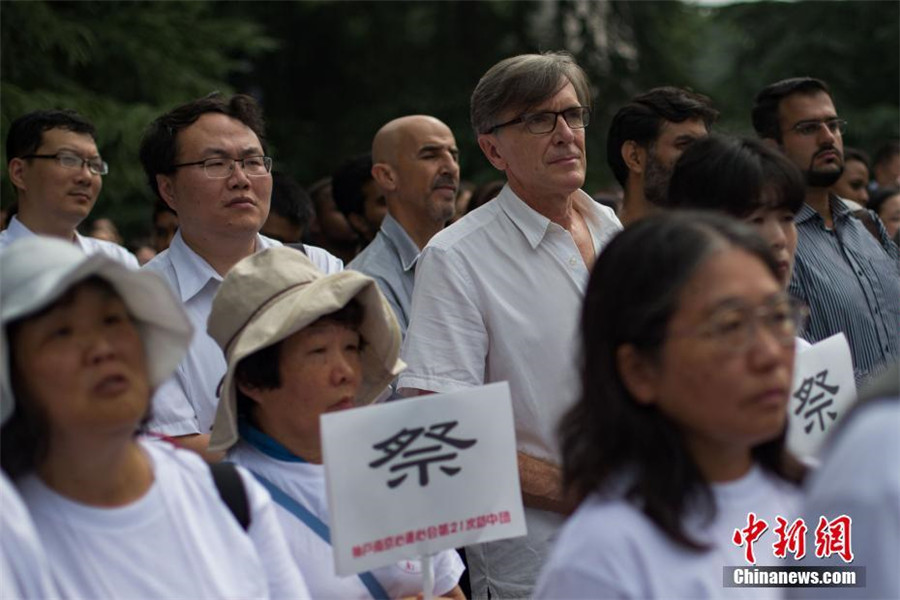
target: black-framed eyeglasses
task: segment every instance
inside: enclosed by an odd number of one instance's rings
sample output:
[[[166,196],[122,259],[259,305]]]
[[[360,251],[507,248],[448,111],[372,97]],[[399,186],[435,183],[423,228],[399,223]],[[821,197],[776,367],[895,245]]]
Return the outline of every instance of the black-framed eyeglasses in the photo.
[[[832,135],[837,135],[846,133],[847,129],[847,121],[839,118],[832,119],[818,120],[809,120],[800,122],[791,127],[791,130],[800,135],[806,137],[817,135],[823,124]]]
[[[588,127],[590,120],[590,108],[582,106],[578,106],[559,111],[545,111],[530,113],[525,113],[511,120],[494,126],[488,132],[493,133],[501,128],[520,123],[524,123],[527,131],[533,134],[546,134],[555,131],[559,116],[561,115],[570,129],[582,129]]]
[[[60,151],[54,154],[33,154],[22,156],[23,159],[54,159],[63,167],[69,169],[81,169],[86,165],[91,173],[95,175],[104,175],[108,174],[109,170],[108,164],[99,157],[87,159],[83,158],[77,154],[67,151]]]
[[[207,177],[213,179],[221,179],[229,177],[233,173],[236,163],[240,163],[243,173],[249,177],[259,177],[267,175],[271,172],[273,161],[271,157],[265,156],[252,156],[239,159],[227,157],[215,157],[199,161],[171,165],[173,169],[191,166],[201,165]]]

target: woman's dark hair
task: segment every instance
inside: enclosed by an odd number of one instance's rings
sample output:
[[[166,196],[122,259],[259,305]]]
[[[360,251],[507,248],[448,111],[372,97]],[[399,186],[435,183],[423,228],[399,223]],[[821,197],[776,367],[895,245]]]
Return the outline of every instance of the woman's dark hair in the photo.
[[[16,341],[22,326],[31,320],[42,317],[57,307],[72,302],[77,292],[87,286],[120,297],[118,293],[109,281],[95,275],[76,283],[49,305],[41,308],[37,311],[12,321],[5,326],[8,343],[9,370],[12,389],[16,404],[14,411],[0,432],[0,464],[9,477],[13,479],[34,471],[46,457],[49,445],[50,428],[47,416],[43,409],[29,397],[16,361]],[[148,409],[135,433],[143,431],[150,418],[152,403],[148,402]]]
[[[237,364],[234,377],[236,388],[237,411],[238,419],[243,419],[254,425],[253,413],[256,403],[239,389],[238,383],[256,389],[267,390],[280,388],[282,384],[280,373],[280,356],[283,339],[242,358]],[[325,322],[337,323],[355,331],[360,329],[364,316],[364,309],[361,303],[354,298],[339,310],[321,317],[306,327]],[[361,349],[366,341],[361,339],[360,345]]]
[[[882,188],[879,188],[871,193],[869,200],[867,204],[867,209],[874,211],[880,218],[882,205],[889,199],[898,194],[900,194],[900,188],[894,187],[886,187]]]
[[[714,515],[715,507],[711,491],[687,448],[679,427],[652,405],[639,404],[627,389],[617,369],[617,350],[628,343],[646,357],[655,358],[665,342],[668,323],[677,310],[683,288],[701,264],[713,254],[727,247],[737,247],[759,258],[776,279],[777,268],[767,244],[747,226],[728,217],[704,212],[683,211],[658,214],[637,222],[618,235],[599,256],[589,282],[582,313],[581,397],[560,423],[564,483],[568,493],[582,499],[593,492],[607,490],[622,477],[630,477],[625,493],[670,539],[693,550],[705,548],[688,536],[681,523],[690,505]],[[753,448],[754,457],[766,468],[787,479],[797,479],[788,473],[789,458],[784,451],[784,433],[778,438]]]
[[[786,209],[795,215],[803,205],[805,197],[805,183],[801,171],[781,153],[754,139],[729,137],[713,134],[690,145],[676,163],[669,184],[668,192],[663,204],[667,208],[685,208],[722,211],[742,220],[759,208]]]

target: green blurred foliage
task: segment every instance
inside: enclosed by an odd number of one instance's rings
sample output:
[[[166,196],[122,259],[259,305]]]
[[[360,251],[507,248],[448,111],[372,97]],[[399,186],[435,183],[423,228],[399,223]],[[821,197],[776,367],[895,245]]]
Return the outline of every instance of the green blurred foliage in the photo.
[[[749,116],[754,95],[766,85],[781,79],[798,76],[818,77],[829,83],[840,115],[850,123],[843,142],[872,153],[885,141],[900,134],[900,2],[885,1],[834,2],[830,1],[790,2],[756,2],[732,5],[710,12],[705,28],[704,45],[710,50],[697,57],[695,76],[699,86],[714,98],[723,113],[719,128],[732,133],[752,134]]]
[[[153,198],[136,155],[143,131],[152,119],[176,105],[215,90],[231,91],[228,77],[250,67],[249,58],[276,47],[276,41],[263,35],[260,27],[250,20],[222,16],[215,5],[204,2],[52,2],[4,1],[0,7],[0,99],[0,125],[4,141],[3,164],[6,164],[5,139],[11,120],[34,109],[73,108],[91,120],[96,126],[98,147],[111,167],[92,217],[111,216],[129,238],[148,229]],[[3,171],[3,206],[16,196]]]
[[[156,116],[178,104],[216,90],[249,92],[261,100],[267,115],[269,147],[277,169],[290,173],[306,186],[334,171],[346,157],[368,150],[374,132],[387,121],[402,114],[427,113],[443,119],[457,135],[464,178],[479,182],[499,177],[482,156],[469,125],[469,97],[481,75],[498,60],[518,53],[560,49],[571,51],[592,78],[595,112],[587,136],[589,163],[587,189],[591,191],[613,184],[603,151],[609,120],[619,106],[634,94],[659,85],[685,86],[710,95],[722,113],[719,130],[749,134],[749,110],[754,94],[766,84],[788,76],[811,75],[824,78],[832,85],[841,115],[852,124],[846,142],[870,151],[900,130],[900,2],[753,2],[712,8],[672,1],[564,0],[513,2],[499,0],[362,2],[358,1],[246,2],[49,2],[8,0],[0,3],[0,126],[4,138],[10,119],[35,108],[70,107],[83,113],[97,124],[99,146],[112,168],[94,216],[113,216],[128,238],[146,228],[152,200],[136,156],[143,128]],[[12,194],[5,184],[2,199],[6,205]]]

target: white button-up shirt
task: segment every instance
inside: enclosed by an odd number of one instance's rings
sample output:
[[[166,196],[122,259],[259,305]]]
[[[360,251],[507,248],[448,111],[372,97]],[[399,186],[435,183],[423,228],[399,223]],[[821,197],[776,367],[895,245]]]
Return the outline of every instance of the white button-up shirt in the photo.
[[[179,230],[173,238],[169,248],[148,263],[142,268],[155,271],[164,277],[182,303],[194,328],[194,335],[187,354],[177,368],[173,376],[159,387],[153,397],[153,413],[148,427],[150,431],[176,436],[210,432],[218,403],[217,387],[228,368],[221,347],[207,334],[207,322],[213,299],[223,279],[204,259],[186,245]],[[304,250],[312,262],[326,274],[342,270],[343,262],[319,247],[304,246]],[[282,245],[277,241],[257,234],[257,250]]]
[[[570,232],[529,207],[506,185],[498,197],[433,237],[419,257],[409,327],[401,355],[409,368],[399,376],[398,387],[443,392],[500,381],[510,382],[518,451],[559,465],[556,428],[561,416],[575,401],[578,389],[578,324],[589,272]],[[562,515],[527,508],[528,537],[488,544],[472,550],[478,561],[487,564],[492,590],[502,597],[529,594],[529,589],[503,585],[524,575],[533,582],[552,534],[562,521]],[[613,211],[593,201],[588,195],[580,191],[573,202],[588,226],[596,253],[622,228]]]
[[[86,255],[103,254],[131,268],[138,269],[139,264],[135,256],[125,248],[115,243],[90,237],[81,236],[76,230],[74,244],[82,250]],[[0,233],[0,251],[16,240],[37,235],[29,229],[14,215],[7,229]]]

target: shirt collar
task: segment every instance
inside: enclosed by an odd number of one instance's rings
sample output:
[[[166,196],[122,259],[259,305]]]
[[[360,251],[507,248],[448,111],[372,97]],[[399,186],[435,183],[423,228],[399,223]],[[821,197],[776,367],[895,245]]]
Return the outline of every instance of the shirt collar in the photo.
[[[420,253],[420,251],[416,244],[398,222],[388,213],[385,215],[380,228],[382,232],[394,245],[400,258],[404,271],[408,271],[414,268]]]
[[[523,234],[533,249],[539,245],[544,237],[552,221],[532,208],[514,193],[507,183],[495,200],[503,211],[507,214],[514,224]],[[587,222],[594,202],[589,196],[581,190],[577,190],[573,202]],[[592,237],[597,238],[594,229],[595,224],[591,218],[589,226]],[[593,243],[597,244],[596,238]]]
[[[15,214],[11,219],[6,230],[7,231],[7,235],[11,241],[16,239],[38,235],[32,231],[19,220]],[[84,251],[85,247],[82,236],[76,231],[73,243]]]
[[[11,241],[21,238],[36,235],[30,230],[14,215],[11,219],[5,231],[7,236]]]
[[[183,239],[180,227],[173,237],[167,252],[170,261],[177,277],[179,290],[182,302],[186,303],[199,293],[210,281],[221,282],[222,278],[203,258],[189,247]]]
[[[828,198],[833,220],[840,220],[842,221],[851,216],[851,211],[837,195],[829,194]],[[808,204],[804,202],[797,214],[795,218],[795,223],[802,223],[817,217],[822,220],[818,212]]]

